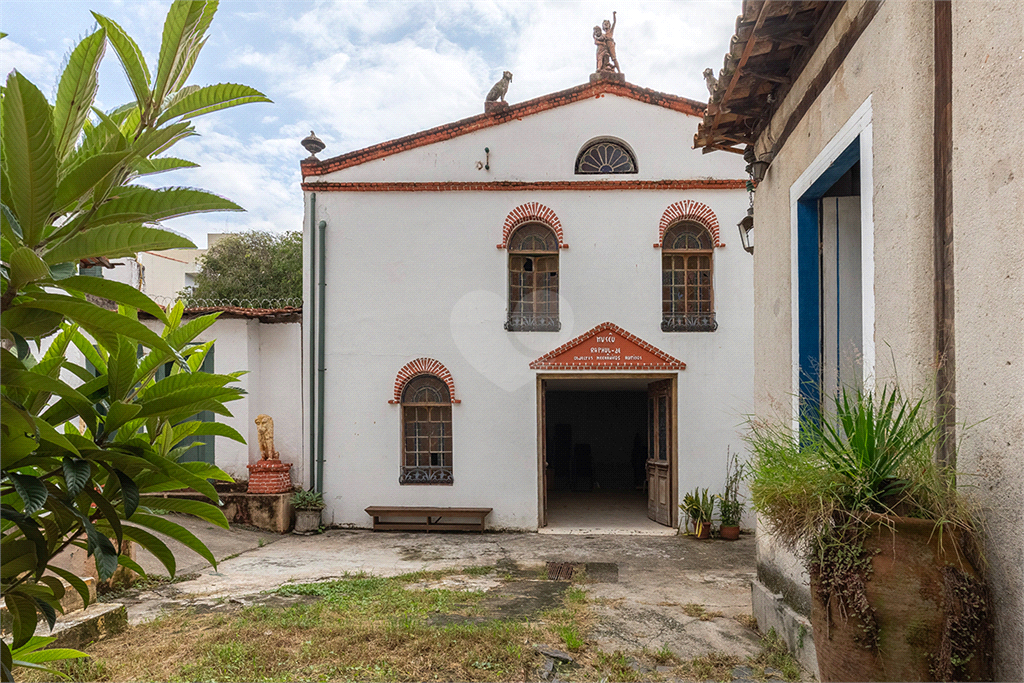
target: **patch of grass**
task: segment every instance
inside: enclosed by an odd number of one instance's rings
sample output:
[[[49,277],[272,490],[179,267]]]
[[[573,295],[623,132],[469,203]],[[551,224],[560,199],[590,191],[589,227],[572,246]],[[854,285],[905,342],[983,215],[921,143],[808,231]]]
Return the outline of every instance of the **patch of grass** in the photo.
[[[676,670],[676,674],[684,678],[690,678],[700,681],[712,680],[719,681],[732,681],[732,669],[743,662],[739,657],[721,652],[710,652],[704,655],[682,662]]]
[[[761,650],[755,658],[750,659],[749,663],[762,680],[766,677],[764,668],[769,667],[780,670],[787,681],[798,681],[800,677],[800,667],[792,656],[785,642],[776,632],[774,628],[770,628],[768,632],[761,637]]]
[[[697,618],[703,621],[711,621],[716,618],[724,615],[720,612],[708,611],[705,606],[695,603],[686,603],[682,608],[684,613],[691,617]]]
[[[587,596],[586,591],[578,587],[574,586],[566,590],[565,601],[569,604],[585,604],[587,601]]]
[[[661,648],[653,654],[653,657],[658,664],[663,665],[667,665],[679,661],[679,659],[675,653],[670,649],[667,643],[664,643]]]
[[[619,651],[610,654],[598,651],[596,658],[596,663],[598,671],[601,675],[603,680],[632,682],[641,680],[641,675],[629,665],[629,661],[625,654]]]
[[[562,640],[569,651],[576,652],[583,646],[584,642],[582,637],[578,629],[575,625],[568,625],[556,626],[554,629]]]
[[[390,620],[405,618],[421,618],[432,612],[449,613],[457,607],[467,607],[477,602],[484,596],[480,591],[457,591],[441,589],[431,589],[420,591],[408,591],[404,585],[410,581],[410,577],[376,577],[360,574],[335,581],[305,584],[293,584],[279,588],[276,593],[284,596],[299,595],[318,596],[333,607],[365,618]]]
[[[473,567],[468,567],[461,572],[466,575],[476,577],[488,575],[496,568],[492,566],[475,566]]]

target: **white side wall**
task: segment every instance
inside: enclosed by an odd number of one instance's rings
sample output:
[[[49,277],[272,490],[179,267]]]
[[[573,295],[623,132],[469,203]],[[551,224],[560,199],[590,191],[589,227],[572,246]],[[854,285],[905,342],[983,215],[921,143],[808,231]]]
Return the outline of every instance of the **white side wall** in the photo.
[[[217,421],[233,426],[246,440],[248,444],[240,444],[224,437],[216,436],[215,463],[237,480],[248,480],[247,465],[260,459],[255,417],[263,412],[274,418],[275,444],[282,461],[294,463],[291,474],[293,484],[304,484],[308,481],[306,461],[302,457],[300,443],[302,439],[301,364],[301,325],[297,323],[262,324],[256,320],[240,319],[220,319],[196,338],[198,343],[214,340],[214,371],[220,375],[245,370],[237,385],[247,392],[241,399],[226,404],[233,417],[217,416]],[[151,319],[146,325],[158,332],[163,324]]]
[[[752,409],[751,258],[741,249],[734,225],[745,215],[747,196],[743,190],[691,190],[687,191],[511,192],[318,192],[316,222],[327,220],[325,435],[325,520],[337,524],[369,526],[364,508],[371,505],[485,506],[495,508],[487,525],[500,528],[536,529],[538,503],[536,373],[527,367],[534,359],[608,320],[688,364],[679,376],[679,491],[685,492],[699,485],[718,490],[724,485],[726,449],[742,450],[738,427]],[[619,136],[636,151],[642,179],[744,176],[740,157],[702,154],[685,148],[693,118],[620,98],[605,96],[333,174],[328,180],[400,181],[434,179],[582,179],[571,172],[579,147],[596,136]],[[727,247],[715,249],[717,333],[662,333],[661,328],[661,252],[655,248],[661,216],[671,203],[687,199],[703,202],[716,211]],[[498,249],[505,217],[526,202],[540,202],[559,217],[569,249],[560,250],[560,332],[505,332],[508,253]],[[400,406],[389,404],[399,369],[419,357],[435,358],[451,371],[460,403],[453,407],[454,486],[400,486]],[[485,145],[492,147],[492,177],[481,178],[473,165]],[[310,307],[310,267],[305,268],[308,333],[315,333]],[[308,191],[304,226],[307,263],[311,238]]]

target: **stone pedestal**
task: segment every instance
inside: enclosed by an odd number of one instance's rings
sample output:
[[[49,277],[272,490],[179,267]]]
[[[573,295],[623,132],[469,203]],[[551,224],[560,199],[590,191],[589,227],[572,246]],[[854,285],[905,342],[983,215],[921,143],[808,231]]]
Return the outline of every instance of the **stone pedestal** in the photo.
[[[484,105],[486,105],[484,109],[485,113],[489,113],[502,111],[508,109],[510,105],[506,102],[498,101],[485,101]]]
[[[590,82],[594,83],[602,81],[609,81],[621,83],[625,83],[625,77],[623,73],[599,71],[590,75]]]
[[[249,473],[248,487],[247,492],[251,494],[271,494],[286,493],[292,491],[292,484],[290,478],[290,470],[293,464],[274,460],[262,460],[247,466]]]

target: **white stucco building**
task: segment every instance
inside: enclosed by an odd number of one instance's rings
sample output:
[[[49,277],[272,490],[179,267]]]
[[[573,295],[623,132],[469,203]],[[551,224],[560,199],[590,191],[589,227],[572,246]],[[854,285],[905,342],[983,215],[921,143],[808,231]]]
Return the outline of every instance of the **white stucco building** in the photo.
[[[702,155],[689,141],[705,105],[611,79],[593,79],[590,83],[332,158],[303,160],[305,283],[303,361],[306,483],[324,491],[327,523],[365,527],[372,521],[363,509],[373,505],[492,507],[487,527],[532,530],[556,523],[560,504],[593,511],[612,504],[634,511],[637,526],[679,527],[678,502],[697,486],[720,492],[725,482],[727,451],[743,450],[738,429],[753,406],[752,317],[752,258],[740,248],[735,226],[748,209],[743,160],[731,154]]]

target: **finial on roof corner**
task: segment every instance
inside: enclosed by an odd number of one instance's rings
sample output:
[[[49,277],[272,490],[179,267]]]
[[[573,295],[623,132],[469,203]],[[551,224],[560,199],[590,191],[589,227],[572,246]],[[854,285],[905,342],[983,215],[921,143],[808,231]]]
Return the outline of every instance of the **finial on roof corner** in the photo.
[[[310,153],[309,159],[317,160],[316,154],[325,149],[325,145],[322,140],[318,138],[311,129],[310,135],[305,138],[301,141],[301,145]]]

